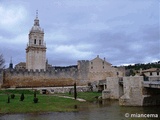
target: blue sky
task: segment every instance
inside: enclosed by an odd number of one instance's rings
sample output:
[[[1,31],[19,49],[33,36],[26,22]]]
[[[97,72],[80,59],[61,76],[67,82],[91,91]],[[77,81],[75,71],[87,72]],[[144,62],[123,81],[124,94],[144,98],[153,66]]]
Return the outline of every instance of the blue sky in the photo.
[[[107,61],[114,65],[119,65],[139,63],[144,63],[156,61],[160,60],[160,8],[160,4],[159,0],[46,0],[0,0],[0,53],[2,53],[4,57],[6,62],[6,66],[8,66],[11,56],[13,61],[14,65],[20,62],[26,62],[25,55],[26,57],[25,49],[28,42],[28,35],[29,31],[33,25],[34,20],[36,16],[36,10],[38,10],[38,17],[40,21],[40,26],[44,29],[45,35],[45,40],[47,48],[46,56],[50,64],[58,66],[64,66],[77,64],[77,60],[93,60],[98,54],[102,59],[105,57]]]

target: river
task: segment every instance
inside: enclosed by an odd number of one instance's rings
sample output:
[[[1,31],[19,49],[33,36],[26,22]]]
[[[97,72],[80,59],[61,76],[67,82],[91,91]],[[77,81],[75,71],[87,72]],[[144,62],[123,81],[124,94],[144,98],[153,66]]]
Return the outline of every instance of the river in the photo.
[[[160,106],[144,107],[123,107],[118,105],[118,101],[112,100],[105,100],[100,102],[88,103],[84,104],[81,106],[77,106],[80,111],[78,112],[57,112],[39,113],[20,114],[6,114],[4,115],[0,114],[0,120],[124,120],[128,119],[135,120],[135,119],[142,120],[152,120],[154,117],[158,119],[160,119],[160,110]],[[142,114],[146,116],[139,118],[138,114]],[[154,114],[155,116],[145,117],[149,114]],[[131,114],[135,114],[134,118],[131,118]],[[156,115],[159,115],[158,118],[157,117]],[[126,118],[125,116],[126,114]]]

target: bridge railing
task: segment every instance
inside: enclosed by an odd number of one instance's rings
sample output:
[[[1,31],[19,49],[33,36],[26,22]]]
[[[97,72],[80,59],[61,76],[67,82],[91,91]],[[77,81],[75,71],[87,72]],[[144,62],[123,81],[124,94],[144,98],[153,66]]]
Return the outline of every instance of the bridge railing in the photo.
[[[160,80],[156,80],[158,81],[143,81],[142,85],[144,86],[142,87],[154,88],[156,88],[160,89]]]

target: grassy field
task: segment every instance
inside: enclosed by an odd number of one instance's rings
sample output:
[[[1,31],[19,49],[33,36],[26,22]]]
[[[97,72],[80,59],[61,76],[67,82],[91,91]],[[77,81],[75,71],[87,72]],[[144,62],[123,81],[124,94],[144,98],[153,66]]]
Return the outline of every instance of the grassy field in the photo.
[[[0,95],[0,113],[23,113],[36,112],[40,112],[57,111],[76,111],[76,109],[74,109],[74,105],[79,105],[80,103],[80,102],[75,100],[64,98],[57,97],[55,96],[51,96],[37,95],[38,100],[39,99],[38,103],[34,103],[33,100],[33,95],[25,95],[25,97],[24,101],[20,101],[20,95],[17,95],[16,93],[16,97],[14,99],[10,99],[10,103],[7,103],[8,96],[6,95]]]
[[[34,92],[33,91],[25,90],[12,90],[2,91],[1,89],[0,94],[0,114],[9,113],[24,113],[41,112],[51,112],[49,111],[60,112],[77,111],[79,110],[74,108],[76,104],[78,106],[84,104],[84,102],[80,102],[76,100],[66,98],[62,98],[57,96],[51,95],[42,95],[38,93],[37,95],[38,101],[38,103],[34,103],[33,100],[34,96]],[[92,101],[95,100],[95,96],[99,96],[102,94],[100,93],[90,92],[87,92],[83,93],[78,93],[78,98],[82,98],[88,101]],[[15,94],[15,98],[14,99],[10,99],[10,103],[7,103],[8,98],[8,94],[9,96],[13,93]],[[21,92],[22,94],[23,92],[25,97],[24,101],[20,101]],[[59,95],[74,96],[67,93],[65,94],[57,94]]]

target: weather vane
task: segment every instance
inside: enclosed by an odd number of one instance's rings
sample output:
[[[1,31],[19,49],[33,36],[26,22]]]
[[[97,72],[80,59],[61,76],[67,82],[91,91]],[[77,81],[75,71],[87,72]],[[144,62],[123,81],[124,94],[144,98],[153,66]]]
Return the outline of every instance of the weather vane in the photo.
[[[38,18],[38,10],[36,10],[36,18]]]

